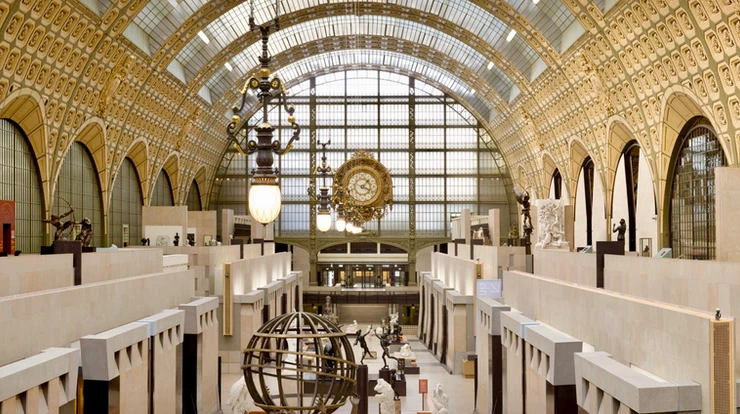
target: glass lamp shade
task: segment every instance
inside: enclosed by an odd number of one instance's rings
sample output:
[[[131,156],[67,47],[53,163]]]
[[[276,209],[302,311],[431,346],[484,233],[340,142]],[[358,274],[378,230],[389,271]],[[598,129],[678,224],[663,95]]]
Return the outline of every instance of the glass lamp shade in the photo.
[[[351,222],[347,222],[345,227],[346,231],[352,233],[354,226],[354,224],[350,221]]]
[[[331,214],[327,211],[325,212],[318,212],[317,217],[316,226],[319,231],[323,232],[327,232],[331,227]]]
[[[358,226],[354,226],[352,231],[354,235],[355,234],[358,234],[362,232],[363,231],[362,227]]]
[[[253,219],[262,224],[268,224],[274,221],[280,213],[281,207],[281,196],[280,187],[276,185],[253,184],[250,189],[248,198],[250,215]]]
[[[345,230],[347,224],[344,219],[344,218],[340,216],[336,221],[335,226],[337,231],[342,232]]]

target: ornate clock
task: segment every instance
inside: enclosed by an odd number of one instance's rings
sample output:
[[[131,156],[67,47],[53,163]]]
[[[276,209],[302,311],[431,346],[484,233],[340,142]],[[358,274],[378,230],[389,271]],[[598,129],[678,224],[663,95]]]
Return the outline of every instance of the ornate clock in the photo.
[[[364,151],[353,153],[350,159],[336,170],[336,182],[340,182],[344,190],[345,210],[349,209],[351,214],[355,215],[364,222],[383,217],[393,205],[392,182],[389,170],[378,161],[370,154]]]

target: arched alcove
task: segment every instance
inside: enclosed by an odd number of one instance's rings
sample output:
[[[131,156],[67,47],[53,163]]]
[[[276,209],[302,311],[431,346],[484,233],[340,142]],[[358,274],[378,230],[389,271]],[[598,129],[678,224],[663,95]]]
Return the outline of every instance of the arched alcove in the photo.
[[[136,167],[132,159],[125,157],[117,175],[113,188],[108,214],[109,226],[109,242],[118,246],[137,245],[141,238],[143,195]]]
[[[151,206],[174,206],[173,188],[170,179],[169,174],[162,168],[157,178],[151,200]]]

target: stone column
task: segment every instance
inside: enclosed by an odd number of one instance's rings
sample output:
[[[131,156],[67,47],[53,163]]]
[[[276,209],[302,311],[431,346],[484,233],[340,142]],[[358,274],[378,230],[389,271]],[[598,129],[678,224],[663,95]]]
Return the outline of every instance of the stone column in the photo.
[[[463,209],[461,213],[460,221],[460,225],[462,229],[465,241],[465,244],[470,245],[472,244],[471,235],[471,214],[470,209]]]
[[[151,414],[166,413],[172,412],[174,407],[176,412],[180,412],[182,401],[176,397],[182,394],[182,370],[181,362],[182,344],[184,337],[184,319],[185,313],[181,310],[169,309],[138,321],[148,324],[150,365],[150,402]]]
[[[478,314],[476,336],[478,357],[476,362],[478,366],[478,398],[476,406],[478,413],[503,414],[503,372],[502,359],[501,312],[510,311],[510,307],[501,304],[492,299],[476,299],[476,310]]]
[[[134,322],[94,335],[85,336],[80,339],[82,366],[82,374],[84,381],[84,413],[117,412],[123,414],[147,413],[149,409],[149,380],[148,324]]]
[[[210,297],[206,298],[200,298],[192,302],[180,305],[179,309],[185,311],[185,323],[182,361],[183,365],[183,381],[182,406],[184,414],[210,414],[216,412],[218,404],[218,324],[215,312],[218,310],[219,302],[217,297]]]
[[[501,312],[502,338],[502,343],[506,350],[506,370],[505,374],[506,392],[504,398],[505,407],[504,412],[511,414],[523,414],[527,405],[526,396],[526,369],[525,348],[526,342],[524,326],[537,325],[537,323],[515,311],[509,312]]]
[[[493,209],[489,209],[488,214],[488,223],[489,233],[491,240],[492,246],[498,246],[501,244],[500,239],[500,209],[495,208]]]

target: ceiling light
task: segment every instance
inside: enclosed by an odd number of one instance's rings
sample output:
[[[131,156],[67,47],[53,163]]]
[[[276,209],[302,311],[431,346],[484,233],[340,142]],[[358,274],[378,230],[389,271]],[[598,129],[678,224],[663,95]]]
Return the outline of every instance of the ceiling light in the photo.
[[[489,61],[488,66],[487,64],[487,69],[490,70],[493,68],[494,64],[494,63]]]
[[[227,62],[224,64],[225,68],[229,71],[232,71],[233,69],[233,68],[229,62]]]
[[[209,44],[209,42],[210,42],[208,38],[203,32],[204,31],[200,31],[197,33],[200,38],[201,38],[204,43]]]
[[[539,3],[539,0],[532,0],[535,5]]]
[[[512,29],[508,35],[506,39],[507,42],[509,42],[513,39],[516,34],[516,30]]]

